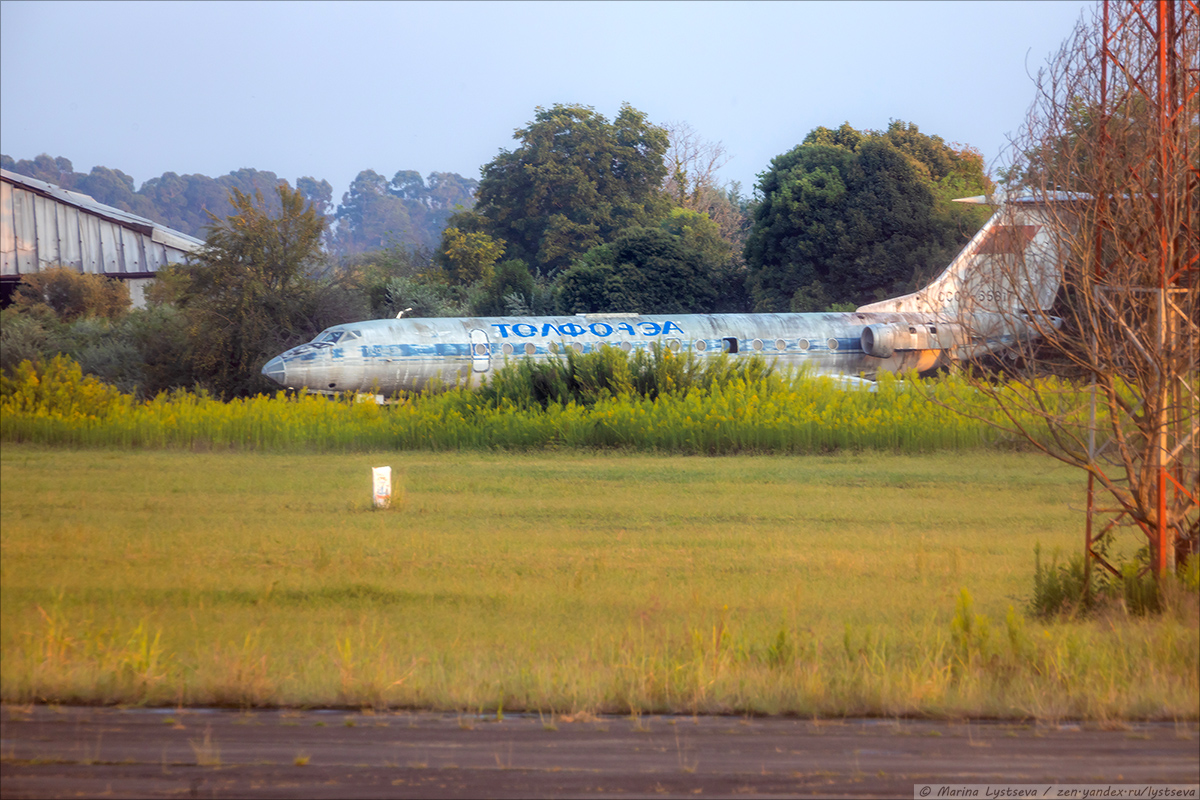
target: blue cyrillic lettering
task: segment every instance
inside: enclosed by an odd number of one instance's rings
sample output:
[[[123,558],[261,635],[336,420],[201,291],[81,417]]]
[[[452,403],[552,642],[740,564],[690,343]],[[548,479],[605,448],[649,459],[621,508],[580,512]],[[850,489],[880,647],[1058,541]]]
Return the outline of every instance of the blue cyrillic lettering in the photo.
[[[509,324],[505,324],[493,323],[493,327],[496,327],[500,329],[500,333],[502,338],[507,338],[508,336],[507,328],[509,327]]]
[[[580,325],[573,323],[567,323],[559,327],[562,334],[573,336],[577,336],[585,332],[585,329]]]
[[[525,323],[512,324],[513,333],[521,337],[526,338],[534,336],[537,331],[535,326]]]
[[[541,334],[542,337],[547,337],[553,335],[561,335],[561,333],[557,327],[547,322],[543,327]]]
[[[658,323],[646,321],[638,323],[638,326],[643,334],[649,336],[657,335],[661,333],[661,329]]]
[[[625,322],[617,323],[617,328],[626,332],[630,335],[634,335],[636,332],[632,324]]]
[[[588,326],[588,330],[594,335],[604,337],[611,335],[613,331],[612,327],[606,323],[593,323]]]
[[[662,333],[667,334],[673,331],[683,334],[682,328],[674,322],[668,320],[663,327]]]

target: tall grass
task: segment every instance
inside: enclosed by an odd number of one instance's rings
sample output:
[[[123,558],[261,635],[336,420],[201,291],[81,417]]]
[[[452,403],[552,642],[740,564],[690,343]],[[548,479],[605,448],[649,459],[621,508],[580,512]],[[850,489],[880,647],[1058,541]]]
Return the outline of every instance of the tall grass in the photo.
[[[1195,719],[1200,702],[1200,639],[1194,601],[1147,620],[1113,609],[1096,619],[1025,619],[1035,545],[1067,549],[1078,545],[1077,504],[1083,491],[1073,471],[1027,453],[912,455],[848,453],[812,458],[686,458],[608,453],[299,455],[81,450],[6,445],[0,455],[0,646],[0,698],[7,702],[418,707],[451,711],[644,712]],[[389,461],[406,502],[388,511],[371,510],[370,466]]]
[[[885,374],[873,387],[847,386],[834,378],[776,372],[759,357],[736,362],[721,358],[705,364],[665,351],[631,357],[613,348],[595,354],[573,355],[549,364],[517,363],[500,370],[490,384],[479,390],[460,389],[425,395],[402,395],[386,407],[342,398],[285,393],[221,402],[201,392],[175,391],[141,403],[82,374],[76,364],[59,357],[41,369],[25,364],[0,387],[0,440],[85,447],[239,449],[292,452],[350,452],[384,449],[408,450],[606,448],[691,454],[809,453],[851,449],[914,453],[1010,445],[986,422],[960,416],[926,399],[925,395],[953,397],[969,390],[956,377],[946,376],[917,392],[908,383]]]

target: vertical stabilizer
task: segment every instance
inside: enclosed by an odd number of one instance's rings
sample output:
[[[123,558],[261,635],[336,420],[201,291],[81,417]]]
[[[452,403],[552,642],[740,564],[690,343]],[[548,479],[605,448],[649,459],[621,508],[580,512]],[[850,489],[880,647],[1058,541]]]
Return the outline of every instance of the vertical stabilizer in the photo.
[[[915,313],[963,320],[983,313],[1009,317],[1038,309],[1049,309],[1059,288],[1060,276],[1059,238],[1044,202],[1028,196],[1009,197],[941,274],[918,292],[862,306],[857,312]],[[973,197],[955,201],[995,205],[989,197]]]

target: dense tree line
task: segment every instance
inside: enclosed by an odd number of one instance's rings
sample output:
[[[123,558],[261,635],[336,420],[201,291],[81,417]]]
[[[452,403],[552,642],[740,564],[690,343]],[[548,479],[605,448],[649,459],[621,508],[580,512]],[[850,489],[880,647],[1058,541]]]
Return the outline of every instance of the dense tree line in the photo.
[[[206,247],[189,263],[160,272],[147,311],[114,310],[113,298],[96,287],[26,283],[17,308],[4,311],[5,366],[22,357],[71,351],[94,373],[147,394],[172,386],[197,385],[227,397],[272,389],[258,373],[266,359],[334,324],[369,317],[565,314],[591,312],[683,313],[806,310],[846,307],[907,289],[941,267],[983,222],[975,210],[948,201],[990,189],[979,154],[921,133],[916,126],[896,121],[884,132],[817,128],[761,175],[753,200],[715,180],[723,149],[699,140],[687,126],[661,127],[627,104],[612,121],[585,105],[554,105],[515,132],[516,145],[483,167],[478,182],[451,173],[399,171],[390,179],[368,169],[359,174],[335,212],[329,183],[304,176],[294,189],[272,173],[245,169],[217,179],[169,173],[136,191],[128,175],[99,167],[82,176],[63,158],[4,163],[6,168],[93,195],[98,200],[206,237]],[[110,298],[81,314],[67,311],[55,294]]]
[[[448,217],[458,209],[472,207],[477,181],[453,173],[433,172],[425,179],[417,172],[401,170],[389,181],[372,170],[362,170],[338,206],[334,204],[332,187],[329,181],[308,176],[297,179],[295,189],[328,224],[322,245],[335,256],[351,255],[400,243],[431,248],[437,242]],[[262,192],[271,213],[281,212],[276,187],[288,183],[273,172],[244,168],[216,178],[198,174],[165,173],[136,187],[134,179],[120,170],[97,165],[88,173],[75,172],[70,159],[42,154],[31,160],[15,160],[7,155],[0,156],[0,166],[8,170],[91,196],[99,202],[149,219],[203,240],[214,218],[223,219],[236,211],[230,193],[237,191],[249,196]]]

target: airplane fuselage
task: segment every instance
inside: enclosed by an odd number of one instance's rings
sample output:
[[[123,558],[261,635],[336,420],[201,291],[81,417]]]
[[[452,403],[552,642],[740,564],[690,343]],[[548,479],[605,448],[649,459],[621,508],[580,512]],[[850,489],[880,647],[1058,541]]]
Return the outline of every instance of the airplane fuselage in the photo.
[[[847,313],[671,315],[599,314],[547,317],[498,317],[383,319],[332,326],[311,342],[291,349],[267,363],[262,372],[284,387],[323,392],[372,392],[388,395],[401,390],[420,391],[435,383],[445,386],[476,386],[501,365],[527,358],[542,360],[561,357],[567,347],[585,354],[609,345],[630,352],[656,344],[679,353],[707,357],[727,352],[735,357],[758,353],[782,368],[808,366],[813,372],[873,377],[880,372],[928,371],[942,363],[947,349],[954,346],[952,325],[938,323],[928,315],[904,313]]]
[[[501,365],[525,358],[543,360],[560,357],[567,347],[586,354],[608,345],[630,352],[659,344],[673,351],[698,357],[760,354],[782,369],[807,367],[813,372],[872,379],[882,372],[927,372],[954,360],[996,350],[1039,334],[1024,310],[1049,308],[1059,287],[1057,232],[1038,197],[1009,197],[936,279],[918,291],[844,313],[675,315],[599,314],[547,317],[493,317],[385,319],[337,325],[322,332],[314,341],[287,351],[267,363],[262,372],[282,386],[322,392],[373,392],[420,391],[435,383],[445,386],[477,385]],[[977,197],[965,201],[993,203],[990,198]]]

